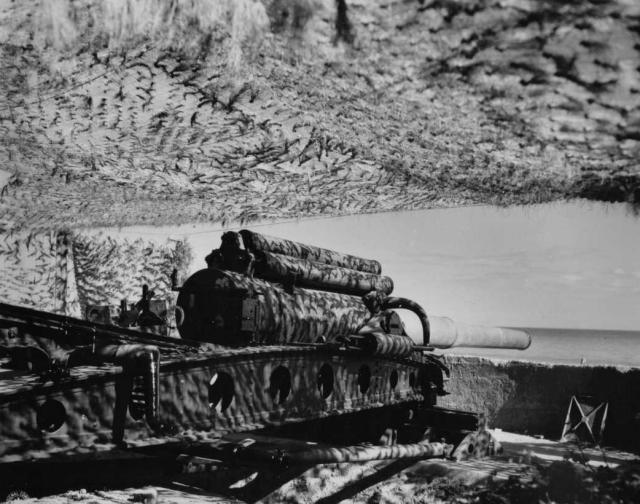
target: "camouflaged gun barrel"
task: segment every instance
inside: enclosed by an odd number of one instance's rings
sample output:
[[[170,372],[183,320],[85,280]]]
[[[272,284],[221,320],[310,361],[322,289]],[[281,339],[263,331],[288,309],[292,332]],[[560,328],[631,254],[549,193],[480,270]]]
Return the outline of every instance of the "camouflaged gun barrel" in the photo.
[[[429,317],[431,333],[429,343],[432,347],[443,349],[457,347],[482,348],[497,348],[525,350],[531,345],[531,336],[524,331],[514,329],[463,324],[455,322],[447,317]]]
[[[206,260],[209,267],[236,272],[286,285],[363,296],[373,291],[389,296],[393,290],[393,281],[389,277],[380,275],[380,263],[369,260],[291,241],[268,237],[244,230],[239,233],[227,232],[223,234],[220,248],[213,250]],[[241,235],[244,242],[244,250],[241,246]]]
[[[268,252],[256,253],[256,259],[254,273],[255,277],[278,282],[292,282],[299,286],[322,290],[326,290],[362,296],[374,290],[389,295],[393,290],[393,281],[389,277],[367,272],[359,271],[329,264]]]
[[[408,299],[390,296],[393,289],[392,279],[381,275],[380,262],[243,230],[238,233],[228,232],[223,235],[221,246],[206,258],[209,268],[193,275],[183,286],[177,302],[177,320],[181,337],[230,345],[305,343],[329,342],[361,333],[380,333],[366,337],[365,346],[369,354],[407,354],[411,352],[409,338],[389,335],[391,324],[375,327],[382,314],[395,309],[409,309],[417,315],[422,325],[422,338],[416,345],[446,348],[457,346],[524,349],[530,345],[530,336],[522,331],[457,324],[447,318],[434,318],[432,323],[422,307]],[[241,249],[240,237],[245,245]]]
[[[212,251],[206,258],[209,268],[196,273],[181,287],[177,303],[177,321],[181,337],[230,345],[256,344],[313,343],[333,340],[355,334],[369,321],[378,309],[368,305],[362,297],[372,293],[385,298],[394,290],[391,278],[380,275],[381,266],[378,262],[243,230],[239,233],[229,232],[223,234],[220,248]],[[241,249],[240,237],[245,244]]]
[[[353,270],[371,273],[378,275],[381,273],[381,264],[375,260],[366,259],[314,246],[303,244],[289,240],[269,236],[246,230],[241,230],[240,234],[242,237],[245,248],[252,252],[269,252],[336,266]]]

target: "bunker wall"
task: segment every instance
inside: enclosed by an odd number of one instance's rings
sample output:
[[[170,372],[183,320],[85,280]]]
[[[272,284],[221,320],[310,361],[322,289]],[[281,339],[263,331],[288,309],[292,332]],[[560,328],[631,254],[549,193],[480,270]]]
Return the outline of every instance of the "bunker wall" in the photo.
[[[592,395],[595,401],[608,402],[609,406],[602,444],[629,449],[640,449],[640,368],[605,366],[577,366],[517,361],[507,361],[493,360],[475,357],[449,356],[445,359],[451,370],[451,378],[445,389],[451,393],[440,400],[439,404],[445,407],[475,411],[486,414],[490,426],[533,435],[540,434],[551,439],[560,439],[571,396],[581,394]]]

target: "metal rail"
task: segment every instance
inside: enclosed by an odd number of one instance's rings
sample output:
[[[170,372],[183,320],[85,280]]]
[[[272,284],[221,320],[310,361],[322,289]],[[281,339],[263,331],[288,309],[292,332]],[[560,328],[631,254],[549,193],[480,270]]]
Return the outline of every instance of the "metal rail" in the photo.
[[[93,344],[95,337],[115,343],[126,343],[154,345],[160,349],[175,350],[185,350],[196,349],[201,346],[201,343],[183,339],[179,340],[126,328],[92,322],[30,308],[2,303],[0,303],[0,320],[7,324],[12,324],[40,329],[49,333],[54,333],[58,336],[65,337],[77,344]]]

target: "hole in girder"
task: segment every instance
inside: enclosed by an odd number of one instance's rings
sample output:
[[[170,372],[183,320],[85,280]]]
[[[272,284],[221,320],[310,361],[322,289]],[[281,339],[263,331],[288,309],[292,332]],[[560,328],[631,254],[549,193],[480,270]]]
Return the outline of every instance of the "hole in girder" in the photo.
[[[318,373],[317,378],[317,386],[319,391],[324,399],[328,398],[331,394],[333,390],[334,384],[334,375],[332,367],[326,363],[321,366],[321,367]]]
[[[228,374],[223,372],[216,372],[213,375],[209,383],[208,397],[209,401],[209,405],[212,410],[215,409],[221,412],[226,410],[230,405],[234,396],[234,385],[232,377]]]
[[[66,410],[63,404],[59,401],[51,399],[47,399],[43,404],[39,406],[36,412],[36,419],[38,428],[48,432],[53,432],[61,428],[66,420],[67,416]]]
[[[390,386],[392,390],[395,389],[398,383],[399,378],[397,370],[393,369],[391,373],[389,378]]]
[[[409,374],[409,386],[413,388],[415,386],[416,382],[416,376],[414,372],[413,372]]]
[[[278,366],[272,373],[270,378],[269,393],[276,404],[283,404],[291,391],[291,376],[289,370],[283,366]]]
[[[369,366],[365,364],[361,366],[358,372],[358,378],[357,380],[360,392],[363,394],[366,393],[370,386],[371,378],[371,372]]]

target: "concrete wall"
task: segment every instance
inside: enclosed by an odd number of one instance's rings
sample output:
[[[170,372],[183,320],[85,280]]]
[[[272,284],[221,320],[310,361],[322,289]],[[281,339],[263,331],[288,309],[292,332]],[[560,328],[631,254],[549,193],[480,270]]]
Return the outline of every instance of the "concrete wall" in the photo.
[[[604,443],[614,446],[640,449],[640,368],[593,366],[576,366],[513,361],[491,360],[473,357],[458,357],[448,356],[446,361],[451,370],[451,378],[446,388],[451,394],[440,401],[441,406],[486,413],[491,427],[531,434],[542,434],[552,439],[560,438],[571,396],[575,394],[588,394],[601,401],[610,403],[604,434]]]

